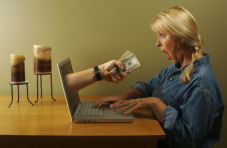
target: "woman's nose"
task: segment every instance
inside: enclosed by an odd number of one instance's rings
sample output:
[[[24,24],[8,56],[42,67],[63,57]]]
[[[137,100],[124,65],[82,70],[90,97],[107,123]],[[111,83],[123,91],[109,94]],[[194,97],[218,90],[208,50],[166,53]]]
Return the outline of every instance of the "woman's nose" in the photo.
[[[160,47],[161,45],[160,41],[158,40],[160,39],[157,39],[156,44],[156,46]]]

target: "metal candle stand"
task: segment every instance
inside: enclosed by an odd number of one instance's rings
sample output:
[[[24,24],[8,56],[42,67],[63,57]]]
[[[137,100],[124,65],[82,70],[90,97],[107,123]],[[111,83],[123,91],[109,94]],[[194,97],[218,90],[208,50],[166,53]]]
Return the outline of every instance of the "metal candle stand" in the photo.
[[[12,82],[8,83],[11,85],[11,101],[9,105],[8,106],[9,109],[13,102],[13,85],[17,85],[18,93],[18,104],[19,102],[19,86],[22,85],[26,85],[27,91],[27,99],[29,103],[33,106],[34,104],[29,100],[28,93],[28,82],[27,81],[23,82]]]
[[[46,73],[33,73],[36,75],[37,79],[37,98],[35,102],[36,104],[38,102],[39,94],[39,83],[38,80],[40,75],[40,85],[41,93],[40,91],[41,95],[40,97],[42,98],[42,75],[50,75],[51,90],[51,96],[52,100],[56,101],[54,97],[53,96],[52,80],[52,73],[50,72]]]

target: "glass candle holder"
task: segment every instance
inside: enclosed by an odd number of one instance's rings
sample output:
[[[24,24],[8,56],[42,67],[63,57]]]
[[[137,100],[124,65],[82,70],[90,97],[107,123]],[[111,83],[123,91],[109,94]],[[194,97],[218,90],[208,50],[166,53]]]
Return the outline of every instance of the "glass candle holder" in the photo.
[[[11,81],[14,82],[24,82],[25,80],[25,63],[24,65],[25,58],[23,54],[10,54],[10,58],[11,70]]]
[[[51,63],[51,48],[50,46],[38,45],[33,45],[34,62],[34,72],[37,73],[46,73],[51,72],[52,68]]]

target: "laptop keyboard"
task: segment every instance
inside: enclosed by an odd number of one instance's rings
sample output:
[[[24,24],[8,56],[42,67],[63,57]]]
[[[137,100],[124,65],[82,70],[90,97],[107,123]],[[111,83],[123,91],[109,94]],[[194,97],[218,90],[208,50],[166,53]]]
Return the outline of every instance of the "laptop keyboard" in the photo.
[[[93,108],[92,106],[93,102],[88,102],[84,103],[81,103],[80,108],[79,115],[82,116],[98,116],[96,115],[102,116],[103,114],[104,107],[103,109],[103,107],[99,108]]]

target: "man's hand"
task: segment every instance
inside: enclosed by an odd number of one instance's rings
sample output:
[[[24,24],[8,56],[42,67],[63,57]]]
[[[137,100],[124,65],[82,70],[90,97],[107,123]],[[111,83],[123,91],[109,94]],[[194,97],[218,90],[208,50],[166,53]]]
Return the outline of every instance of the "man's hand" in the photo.
[[[117,66],[120,70],[124,70],[124,68],[121,62],[116,60],[112,60],[110,61],[105,63],[98,66],[99,69],[103,80],[109,81],[110,82],[117,83],[123,79],[125,76],[126,78],[126,74],[123,72],[122,72],[112,75],[109,74],[112,69]]]

